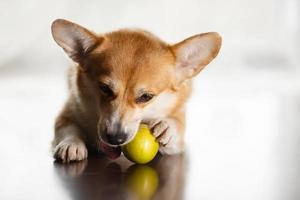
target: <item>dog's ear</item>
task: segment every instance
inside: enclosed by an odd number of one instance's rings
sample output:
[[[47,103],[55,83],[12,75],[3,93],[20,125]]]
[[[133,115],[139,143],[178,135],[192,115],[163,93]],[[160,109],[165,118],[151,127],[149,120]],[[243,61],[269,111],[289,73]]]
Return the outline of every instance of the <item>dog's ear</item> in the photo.
[[[182,41],[170,47],[174,53],[176,61],[175,67],[176,73],[176,78],[179,83],[185,80],[193,77],[196,75],[207,65],[216,57],[220,49],[222,40],[219,34],[214,32],[208,32],[210,33],[205,33],[193,36]]]
[[[66,20],[62,19],[56,19],[52,24],[51,28],[53,37],[57,44],[62,47],[67,54],[72,59],[76,62],[81,64],[86,56],[92,50],[98,45],[101,40],[102,39],[98,37],[94,34],[88,30],[76,24]]]

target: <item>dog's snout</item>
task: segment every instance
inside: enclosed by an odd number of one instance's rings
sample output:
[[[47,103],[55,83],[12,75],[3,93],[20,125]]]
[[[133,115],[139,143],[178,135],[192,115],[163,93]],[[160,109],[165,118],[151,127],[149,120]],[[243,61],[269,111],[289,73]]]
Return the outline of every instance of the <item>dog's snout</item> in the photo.
[[[105,133],[106,137],[105,137],[107,142],[112,145],[121,145],[125,143],[127,141],[128,137],[126,131],[125,133],[120,122],[115,122],[109,127],[111,128],[106,129]]]
[[[114,135],[110,134],[107,134],[107,139],[110,144],[115,145],[120,145],[124,143],[125,143],[125,142],[127,139],[127,134],[120,132],[122,133],[118,133]]]

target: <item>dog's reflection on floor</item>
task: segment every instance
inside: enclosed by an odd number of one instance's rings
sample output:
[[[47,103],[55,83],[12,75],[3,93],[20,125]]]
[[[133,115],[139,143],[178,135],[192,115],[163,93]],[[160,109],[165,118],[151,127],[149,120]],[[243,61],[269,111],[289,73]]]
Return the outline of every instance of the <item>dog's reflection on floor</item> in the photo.
[[[88,160],[80,162],[67,164],[54,163],[56,175],[58,175],[64,186],[73,199],[87,200],[92,199],[121,199],[139,200],[146,199],[183,199],[185,173],[186,171],[186,159],[184,155],[178,155],[174,156],[160,156],[150,163],[145,165],[132,164],[123,157],[120,158],[114,161],[109,160],[103,157],[95,156],[91,156]]]

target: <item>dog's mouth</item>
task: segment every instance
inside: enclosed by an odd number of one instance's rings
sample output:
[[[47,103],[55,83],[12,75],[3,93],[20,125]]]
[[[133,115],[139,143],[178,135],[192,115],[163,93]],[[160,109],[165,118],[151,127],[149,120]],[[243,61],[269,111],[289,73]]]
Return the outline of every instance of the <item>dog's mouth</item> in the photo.
[[[116,159],[121,155],[121,151],[122,147],[123,146],[127,144],[133,140],[134,136],[134,134],[130,139],[123,144],[121,145],[114,145],[110,144],[105,141],[100,137],[100,148],[103,153],[109,158],[112,159]]]
[[[117,159],[121,154],[121,146],[112,146],[108,145],[102,141],[100,141],[100,148],[101,150],[108,158],[113,159]]]
[[[105,134],[101,134],[101,133],[106,132],[104,128],[102,129],[101,129],[100,124],[102,123],[98,123],[98,130],[102,130],[103,130],[104,131],[99,131],[98,134],[100,145],[99,145],[101,150],[107,157],[111,159],[115,159],[119,157],[121,154],[121,152],[122,146],[126,145],[134,139],[135,134],[128,134],[128,137],[124,143],[116,145],[109,142],[108,139]],[[138,125],[135,129],[136,130],[131,131],[132,133],[136,133],[138,129]],[[136,123],[139,124],[139,122]]]

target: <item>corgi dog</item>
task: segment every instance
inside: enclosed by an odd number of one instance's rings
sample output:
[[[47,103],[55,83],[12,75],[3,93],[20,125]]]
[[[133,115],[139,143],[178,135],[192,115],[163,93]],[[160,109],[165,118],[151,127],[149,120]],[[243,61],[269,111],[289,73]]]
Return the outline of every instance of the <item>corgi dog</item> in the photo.
[[[87,158],[89,150],[100,151],[112,158],[120,156],[121,151],[120,147],[128,143],[134,138],[141,122],[147,124],[160,145],[159,150],[161,154],[177,154],[183,152],[184,148],[185,114],[185,104],[191,93],[192,79],[217,56],[221,46],[221,38],[218,33],[212,32],[195,35],[175,44],[168,44],[147,31],[135,29],[124,29],[104,34],[97,34],[79,25],[63,19],[58,19],[53,22],[51,29],[54,40],[76,64],[68,70],[68,98],[55,123],[55,136],[52,143],[54,157],[64,162],[79,161]]]

